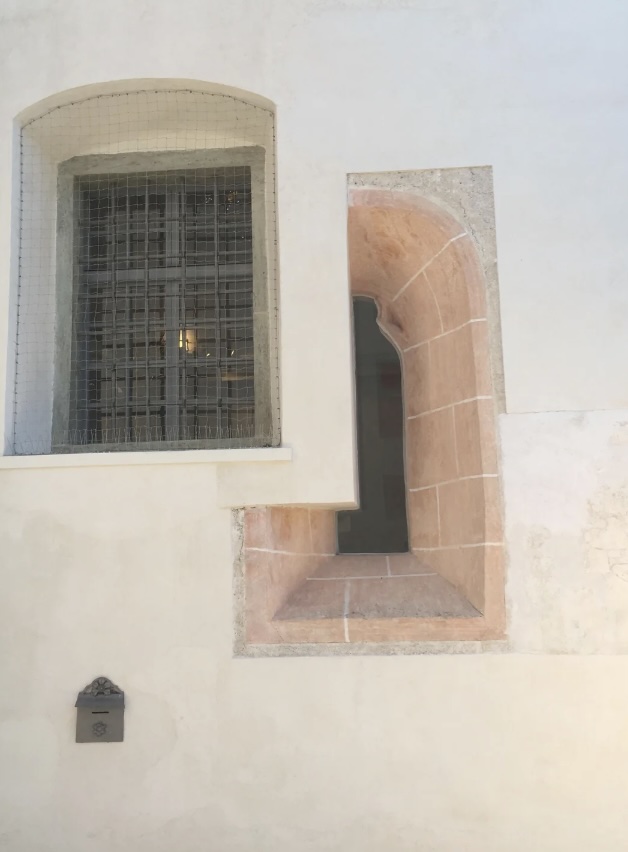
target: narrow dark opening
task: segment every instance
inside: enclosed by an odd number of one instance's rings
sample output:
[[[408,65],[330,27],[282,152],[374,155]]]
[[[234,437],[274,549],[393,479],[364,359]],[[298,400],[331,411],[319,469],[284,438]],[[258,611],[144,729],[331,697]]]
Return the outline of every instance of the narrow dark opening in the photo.
[[[383,553],[406,552],[408,548],[408,534],[404,469],[402,377],[399,356],[393,345],[383,334],[377,324],[377,310],[374,300],[356,297],[353,302],[356,382],[356,404],[360,509],[337,513],[338,552],[342,554],[355,553]]]

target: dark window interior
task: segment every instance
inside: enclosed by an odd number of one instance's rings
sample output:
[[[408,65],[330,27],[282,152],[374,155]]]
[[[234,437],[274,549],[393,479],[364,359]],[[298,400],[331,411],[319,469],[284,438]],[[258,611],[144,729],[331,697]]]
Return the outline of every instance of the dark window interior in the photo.
[[[377,307],[371,299],[357,298],[353,301],[356,378],[356,399],[360,509],[337,513],[338,553],[383,553],[406,552],[408,548],[404,460],[402,381],[400,361],[396,350],[383,334],[377,324]]]
[[[129,441],[184,440],[251,437],[255,432],[254,387],[251,180],[249,167],[116,175],[91,175],[76,179],[78,256],[73,357],[74,404],[70,427],[72,443],[115,443]]]

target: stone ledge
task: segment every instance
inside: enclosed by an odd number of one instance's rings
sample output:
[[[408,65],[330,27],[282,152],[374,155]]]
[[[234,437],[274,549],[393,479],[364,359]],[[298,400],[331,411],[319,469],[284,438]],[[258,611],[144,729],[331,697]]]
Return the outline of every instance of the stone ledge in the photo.
[[[292,451],[291,447],[273,447],[269,448],[234,448],[212,449],[135,451],[109,452],[111,451],[65,453],[38,455],[10,455],[0,456],[0,469],[72,468],[148,465],[157,466],[165,465],[202,464],[267,463],[292,461]]]
[[[335,517],[333,510],[317,510],[298,507],[258,507],[244,510],[237,537],[242,549],[237,563],[236,608],[238,644],[253,645],[375,643],[438,641],[488,641],[504,639],[502,545],[483,544],[464,547],[428,549],[406,553],[334,555]],[[467,593],[467,587],[474,591],[473,597]]]
[[[476,618],[482,615],[454,586],[410,553],[405,554],[337,556],[325,560],[314,574],[299,585],[273,617],[273,622],[317,619],[359,619]]]

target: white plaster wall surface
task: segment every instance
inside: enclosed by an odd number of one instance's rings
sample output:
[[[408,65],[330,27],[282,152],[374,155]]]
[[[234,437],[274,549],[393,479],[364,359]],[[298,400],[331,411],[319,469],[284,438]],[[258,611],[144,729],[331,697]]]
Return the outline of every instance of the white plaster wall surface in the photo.
[[[0,646],[3,650],[3,688],[0,694],[0,848],[12,851],[191,852],[204,848],[243,852],[313,850],[523,852],[601,849],[622,852],[626,849],[625,789],[628,782],[628,658],[508,655],[249,659],[232,659],[230,512],[207,512],[215,499],[215,478],[205,470],[175,465],[160,469],[6,471],[1,474],[0,529],[3,545],[3,593],[0,599]],[[125,689],[127,699],[125,743],[77,746],[73,741],[76,692],[98,673],[108,674]],[[162,494],[178,495],[169,506]]]
[[[552,413],[501,417],[508,563],[509,637],[513,648],[524,651],[559,653],[628,653],[628,411],[585,413]]]
[[[4,0],[0,8],[0,376],[4,376],[10,305],[15,115],[40,99],[72,87],[130,78],[194,79],[255,91],[277,104],[278,217],[280,240],[283,434],[295,461],[272,464],[0,470],[0,640],[3,689],[0,693],[0,848],[17,852],[182,850],[425,850],[429,852],[524,852],[628,848],[625,795],[628,784],[628,657],[628,640],[626,407],[628,254],[626,174],[627,6],[616,2],[453,0],[178,0],[109,0]],[[236,502],[350,502],[354,495],[346,225],[347,173],[485,164],[493,165],[507,410],[501,421],[508,546],[509,642],[512,653],[503,655],[250,659],[232,659],[230,512],[217,506]],[[119,682],[129,696],[125,744],[79,747],[72,742],[76,691],[101,672]]]

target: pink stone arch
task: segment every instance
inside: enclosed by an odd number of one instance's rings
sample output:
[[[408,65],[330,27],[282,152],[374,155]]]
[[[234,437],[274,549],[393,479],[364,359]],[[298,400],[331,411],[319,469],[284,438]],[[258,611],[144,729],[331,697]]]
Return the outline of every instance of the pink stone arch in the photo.
[[[394,641],[426,639],[486,638],[501,635],[504,629],[502,520],[495,409],[485,278],[474,240],[457,219],[434,202],[410,192],[358,188],[350,193],[348,236],[351,294],[371,297],[378,304],[378,321],[401,355],[404,397],[406,481],[411,557],[427,572],[442,579],[469,603],[476,617],[441,617],[442,601],[434,600],[432,606],[420,590],[429,584],[408,580],[405,595],[422,595],[413,617],[395,615],[394,606],[386,607],[386,596],[399,597],[400,575],[414,570],[407,561],[389,559],[374,593],[379,597],[347,626],[346,610],[342,619],[341,589],[321,582],[326,576],[356,584],[367,566],[358,564],[360,558],[335,557],[334,512],[290,507],[260,508],[245,512],[245,576],[249,565],[246,612],[248,636],[250,642],[339,642],[351,635],[357,641]],[[377,575],[377,558],[362,557]]]

